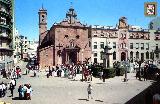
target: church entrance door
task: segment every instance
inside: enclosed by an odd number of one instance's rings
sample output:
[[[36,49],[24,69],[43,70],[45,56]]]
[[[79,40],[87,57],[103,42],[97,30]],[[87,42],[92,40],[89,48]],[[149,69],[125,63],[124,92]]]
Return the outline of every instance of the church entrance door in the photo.
[[[69,53],[69,64],[73,64],[72,63],[76,64],[77,62],[77,52],[76,51],[72,51],[70,52]]]

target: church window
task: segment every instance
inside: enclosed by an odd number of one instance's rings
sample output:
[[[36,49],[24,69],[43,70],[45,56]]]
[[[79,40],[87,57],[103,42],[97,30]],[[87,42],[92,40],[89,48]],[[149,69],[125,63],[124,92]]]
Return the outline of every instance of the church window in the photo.
[[[76,37],[78,40],[80,36],[78,35]]]
[[[89,40],[89,47],[91,47],[91,42]]]
[[[68,35],[65,35],[65,38],[68,38]]]

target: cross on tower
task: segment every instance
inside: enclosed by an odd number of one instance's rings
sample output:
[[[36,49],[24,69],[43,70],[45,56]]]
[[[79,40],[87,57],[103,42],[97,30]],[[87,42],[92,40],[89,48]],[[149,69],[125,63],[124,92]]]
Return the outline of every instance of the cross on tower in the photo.
[[[63,47],[59,42],[58,46],[55,47],[59,47],[59,50],[62,46]]]

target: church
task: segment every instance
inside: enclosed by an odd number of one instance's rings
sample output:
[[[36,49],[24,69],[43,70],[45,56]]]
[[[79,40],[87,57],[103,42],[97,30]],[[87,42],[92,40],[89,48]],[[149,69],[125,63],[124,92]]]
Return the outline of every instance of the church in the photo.
[[[39,67],[40,69],[44,69],[48,67],[51,67],[62,64],[71,64],[86,63],[91,62],[91,27],[81,23],[77,18],[77,16],[76,12],[73,7],[70,7],[66,14],[66,16],[64,20],[59,23],[54,23],[50,29],[48,31],[47,28],[47,10],[42,7],[39,11],[38,13],[39,15],[39,40],[38,55]]]

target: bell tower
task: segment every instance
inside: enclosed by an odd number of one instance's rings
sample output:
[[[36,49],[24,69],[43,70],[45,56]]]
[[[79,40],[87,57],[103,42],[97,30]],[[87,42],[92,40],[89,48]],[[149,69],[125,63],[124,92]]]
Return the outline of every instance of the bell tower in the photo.
[[[43,5],[42,7],[39,11],[38,13],[39,15],[39,44],[40,46],[46,34],[47,30],[47,10],[43,8]]]

